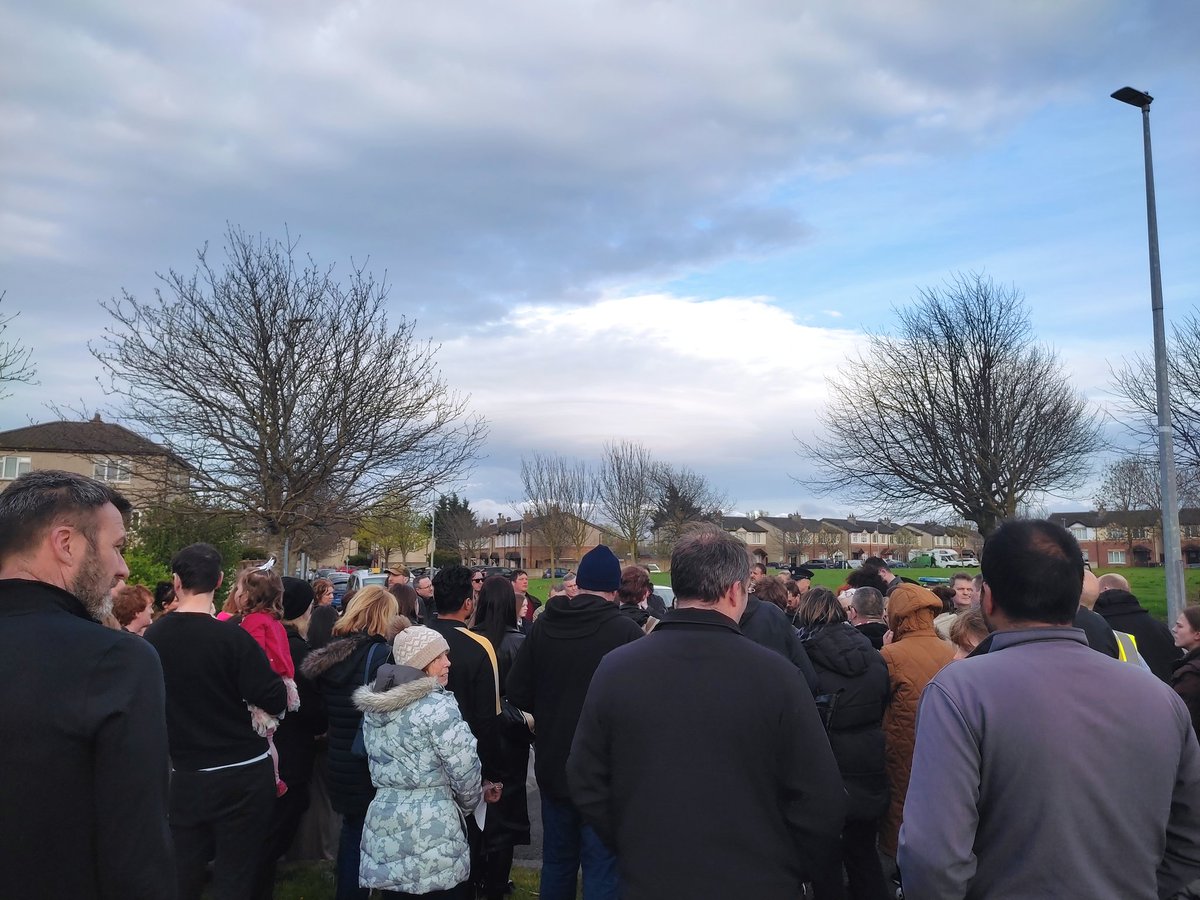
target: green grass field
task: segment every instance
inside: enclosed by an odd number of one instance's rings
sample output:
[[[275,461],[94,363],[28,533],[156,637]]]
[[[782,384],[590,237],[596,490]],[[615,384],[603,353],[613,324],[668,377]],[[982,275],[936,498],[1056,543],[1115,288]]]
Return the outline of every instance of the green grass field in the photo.
[[[334,896],[334,879],[332,863],[295,863],[280,866],[274,893],[275,900],[328,900]],[[511,877],[516,886],[510,897],[514,900],[533,900],[537,897],[539,869],[514,866]]]
[[[1166,621],[1166,607],[1165,570],[1161,568],[1114,567],[1092,569],[1098,576],[1112,571],[1121,574],[1129,581],[1132,591],[1146,608],[1156,617]],[[835,589],[844,582],[851,570],[815,570],[813,584]],[[958,570],[941,569],[912,568],[897,570],[897,574],[916,580],[922,576],[928,576],[948,578]],[[1200,569],[1187,569],[1186,573],[1187,597],[1190,603],[1200,602]],[[544,579],[530,579],[530,591],[543,601],[548,596],[552,581]],[[670,573],[652,574],[652,582],[670,585]],[[973,575],[979,573],[979,568],[963,570]]]

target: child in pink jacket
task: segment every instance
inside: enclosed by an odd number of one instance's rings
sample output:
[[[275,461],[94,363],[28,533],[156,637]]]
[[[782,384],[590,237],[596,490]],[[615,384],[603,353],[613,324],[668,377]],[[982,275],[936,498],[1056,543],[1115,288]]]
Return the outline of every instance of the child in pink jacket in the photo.
[[[295,671],[287,636],[282,624],[283,583],[280,577],[273,571],[252,570],[243,574],[239,580],[241,608],[243,615],[241,625],[264,650],[273,671],[283,679],[287,690],[287,711],[296,711],[299,707],[299,697],[294,679]],[[279,719],[248,703],[255,732],[268,738],[269,750],[275,769],[277,795],[282,796],[288,787],[279,777],[278,755],[272,738],[279,724]]]

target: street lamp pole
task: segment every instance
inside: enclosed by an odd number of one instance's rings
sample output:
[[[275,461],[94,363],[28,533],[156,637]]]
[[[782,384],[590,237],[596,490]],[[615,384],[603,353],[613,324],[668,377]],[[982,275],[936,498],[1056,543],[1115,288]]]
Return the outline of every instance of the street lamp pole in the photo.
[[[1153,326],[1160,484],[1164,562],[1166,570],[1167,606],[1169,622],[1173,623],[1182,612],[1186,604],[1186,597],[1180,533],[1177,483],[1174,459],[1167,357],[1151,144],[1149,112],[1153,96],[1130,87],[1123,87],[1110,96],[1142,110],[1151,291]]]

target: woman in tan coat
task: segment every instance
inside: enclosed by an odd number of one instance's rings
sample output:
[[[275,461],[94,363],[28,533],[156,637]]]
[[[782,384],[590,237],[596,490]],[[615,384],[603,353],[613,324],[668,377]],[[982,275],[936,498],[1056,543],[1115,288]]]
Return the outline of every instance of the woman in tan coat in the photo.
[[[880,849],[892,857],[896,856],[898,836],[911,769],[918,705],[926,685],[942,667],[953,659],[955,647],[939,637],[934,627],[934,619],[942,610],[942,601],[930,591],[918,585],[904,583],[890,593],[887,599],[887,615],[892,641],[885,644],[881,652],[887,665],[891,684],[890,700],[884,715],[885,757],[890,793],[890,805],[880,826]]]

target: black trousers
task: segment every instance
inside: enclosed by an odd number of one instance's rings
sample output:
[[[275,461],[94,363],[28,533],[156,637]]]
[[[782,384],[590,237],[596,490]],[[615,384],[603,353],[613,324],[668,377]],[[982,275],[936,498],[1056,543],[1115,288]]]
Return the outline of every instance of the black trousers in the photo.
[[[288,792],[274,800],[270,821],[265,837],[253,896],[257,900],[272,900],[278,859],[286,853],[297,833],[301,819],[309,805],[310,796],[308,782],[295,783],[288,781]]]
[[[886,884],[876,846],[878,820],[847,819],[841,837],[840,856],[823,861],[811,879],[816,900],[887,900]],[[845,870],[845,881],[843,877],[843,865]]]
[[[214,858],[212,893],[214,900],[251,900],[276,793],[273,765],[270,758],[255,763],[209,772],[174,771],[171,782],[169,811],[170,825],[176,857],[179,900],[200,900],[208,858]]]
[[[464,882],[451,889],[439,890],[421,894],[413,894],[402,892],[384,890],[380,892],[381,897],[390,900],[468,900],[472,895],[469,882]]]

